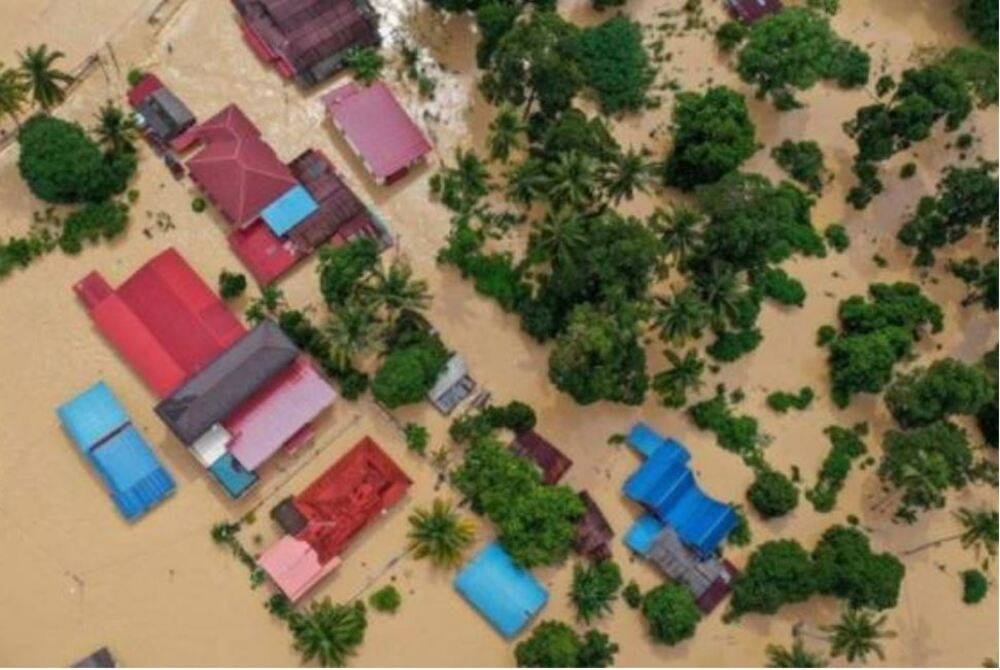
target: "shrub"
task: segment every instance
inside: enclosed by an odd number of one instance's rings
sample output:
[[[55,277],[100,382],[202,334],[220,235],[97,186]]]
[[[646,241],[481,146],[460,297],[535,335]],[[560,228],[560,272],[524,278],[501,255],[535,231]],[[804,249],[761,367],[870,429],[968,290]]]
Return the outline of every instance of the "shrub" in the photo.
[[[385,61],[380,52],[376,48],[368,47],[363,48],[355,48],[348,55],[346,61],[347,65],[354,70],[355,78],[367,87],[380,77]]]
[[[758,328],[753,328],[734,331],[723,331],[716,334],[716,340],[706,348],[706,352],[713,358],[720,361],[731,362],[756,349],[764,338]]]
[[[401,596],[395,586],[391,585],[387,585],[373,593],[369,598],[369,603],[376,611],[390,613],[395,613],[401,604]]]
[[[694,404],[688,408],[688,412],[698,429],[714,431],[719,445],[726,449],[741,454],[747,461],[755,456],[760,441],[757,420],[748,416],[734,416],[727,404],[724,394],[720,388],[714,398]]]
[[[821,466],[815,487],[806,492],[806,497],[818,512],[829,512],[835,506],[837,496],[850,470],[854,460],[867,453],[867,448],[861,437],[860,426],[849,430],[839,426],[829,426],[824,431],[831,444],[831,448]]]
[[[138,68],[131,68],[127,74],[127,82],[130,87],[136,86],[142,79],[146,73],[142,70]]]
[[[983,600],[988,591],[989,583],[986,577],[981,571],[974,569],[962,571],[961,576],[963,584],[963,602],[967,604],[976,604]]]
[[[612,603],[617,596],[618,591],[622,584],[621,572],[617,564],[611,560],[585,566],[578,563],[574,568],[573,581],[570,593],[570,599],[576,609],[578,618],[589,624],[591,620],[610,612]]]
[[[773,392],[767,396],[766,402],[770,408],[780,413],[786,413],[791,407],[800,410],[804,410],[808,408],[812,402],[815,396],[813,390],[809,387],[803,387],[797,394],[780,391]]]
[[[784,270],[777,268],[768,268],[757,278],[757,283],[765,296],[781,304],[786,305],[802,306],[806,297],[806,292],[801,282],[787,274]]]
[[[715,37],[716,42],[721,50],[727,52],[731,51],[746,39],[748,33],[748,29],[742,22],[730,20],[724,23],[716,30]]]
[[[429,442],[429,434],[427,429],[423,426],[412,423],[407,423],[404,430],[407,448],[412,451],[422,456],[425,454],[427,446]]]
[[[99,203],[89,203],[68,215],[63,224],[63,229],[58,239],[59,246],[65,253],[74,254],[81,252],[83,242],[95,243],[101,239],[110,240],[124,232],[128,219],[128,206],[114,201],[107,201]]]
[[[519,401],[515,400],[509,402],[503,409],[503,426],[518,434],[531,430],[535,427],[537,420],[535,411],[528,405]]]
[[[689,589],[679,584],[670,583],[661,585],[646,593],[642,603],[642,613],[648,624],[651,635],[656,640],[668,645],[673,645],[685,639],[692,637],[701,618],[701,614]]]
[[[771,156],[780,167],[795,180],[805,185],[812,191],[818,193],[823,189],[823,176],[825,172],[823,154],[818,144],[813,141],[804,141],[794,142],[790,140],[786,140],[772,150]]]
[[[233,299],[243,294],[247,286],[247,281],[245,276],[241,273],[233,273],[226,270],[222,270],[218,278],[219,292],[220,296],[225,300]]]
[[[632,579],[625,587],[622,592],[623,599],[628,606],[633,609],[637,609],[641,606],[643,598],[642,592],[638,584]]]
[[[197,196],[192,199],[191,203],[191,207],[192,211],[196,213],[200,213],[204,212],[207,207],[207,202],[205,198],[201,196]]]
[[[840,224],[830,224],[824,231],[824,238],[829,246],[839,253],[846,251],[850,245],[850,239],[844,226]]]
[[[825,346],[837,338],[837,331],[834,326],[827,324],[820,327],[817,331],[817,335],[816,340],[817,346]]]
[[[747,498],[756,510],[766,518],[782,516],[790,512],[798,505],[799,491],[787,476],[774,470],[768,469],[759,469],[754,481],[747,491]]]

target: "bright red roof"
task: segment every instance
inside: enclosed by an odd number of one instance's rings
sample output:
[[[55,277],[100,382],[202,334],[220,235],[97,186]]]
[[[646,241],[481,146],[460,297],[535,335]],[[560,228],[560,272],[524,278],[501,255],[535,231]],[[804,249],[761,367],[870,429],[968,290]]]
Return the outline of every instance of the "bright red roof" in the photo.
[[[393,506],[403,498],[412,482],[396,463],[390,458],[374,440],[366,436],[294,499],[295,506],[308,521],[306,527],[297,535],[298,539],[308,542],[318,554],[321,564],[338,556],[351,539],[374,517]]]
[[[266,286],[272,283],[298,263],[304,255],[295,249],[291,243],[276,236],[261,219],[244,228],[232,230],[227,239],[233,251],[247,268],[259,284]]]
[[[149,261],[116,289],[112,289],[97,272],[91,273],[73,287],[86,306],[96,326],[159,397],[166,397],[184,382],[187,377],[203,368],[243,335],[246,329],[176,250],[170,248]]]
[[[351,83],[339,87],[323,97],[328,113],[336,127],[343,133],[351,146],[361,157],[376,179],[380,182],[392,178],[417,162],[432,149],[430,143],[384,83],[380,81],[366,87]]]
[[[164,87],[156,75],[152,74],[145,74],[127,93],[127,98],[131,107],[136,107],[151,94]]]
[[[236,105],[231,104],[210,119],[192,129],[196,139],[204,144],[203,148],[186,163],[192,178],[232,224],[242,227],[253,222],[263,209],[298,183],[287,166],[279,159],[270,145],[261,139],[261,133]]]

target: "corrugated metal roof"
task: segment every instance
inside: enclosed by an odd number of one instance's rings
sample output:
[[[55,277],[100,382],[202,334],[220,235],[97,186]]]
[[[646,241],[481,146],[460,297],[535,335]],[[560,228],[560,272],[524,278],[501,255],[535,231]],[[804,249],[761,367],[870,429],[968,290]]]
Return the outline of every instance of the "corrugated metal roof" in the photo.
[[[318,204],[302,185],[295,185],[262,210],[260,216],[275,235],[284,236],[308,217],[318,210]]]
[[[505,637],[510,638],[518,634],[541,609],[547,601],[548,593],[532,573],[516,565],[511,557],[497,541],[493,541],[462,568],[454,579],[454,586],[477,611],[497,630]]]
[[[781,0],[727,0],[730,10],[737,18],[746,23],[752,23],[760,19],[769,14],[775,13],[784,9]]]
[[[99,444],[111,434],[129,423],[130,419],[111,390],[104,382],[100,381],[56,409],[57,414],[64,428],[82,452],[86,453]]]

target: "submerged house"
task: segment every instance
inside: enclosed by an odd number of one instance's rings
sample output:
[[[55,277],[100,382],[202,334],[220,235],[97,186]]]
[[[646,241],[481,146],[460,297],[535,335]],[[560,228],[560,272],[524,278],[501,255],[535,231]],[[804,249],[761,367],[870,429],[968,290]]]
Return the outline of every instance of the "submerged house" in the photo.
[[[102,647],[85,658],[73,664],[73,668],[112,668],[117,667],[116,661],[110,651],[106,647]]]
[[[412,482],[402,470],[373,439],[365,437],[298,495],[285,499],[270,514],[286,534],[259,557],[258,564],[290,600],[296,601],[341,564],[341,554],[355,536],[378,516],[386,512],[404,498]]]
[[[427,398],[435,408],[445,416],[449,415],[454,409],[470,395],[476,387],[476,383],[469,374],[468,366],[464,358],[458,354],[453,354],[448,360],[444,368],[427,394]]]
[[[770,14],[776,13],[782,10],[783,6],[781,0],[726,0],[730,13],[737,19],[747,24],[753,23]]]
[[[423,161],[433,147],[384,82],[377,81],[368,87],[352,82],[334,89],[322,97],[331,122],[362,162],[373,179],[380,185],[389,184],[403,177],[413,167]]]
[[[654,563],[670,577],[688,586],[704,611],[710,611],[729,591],[729,585],[736,573],[732,565],[716,558],[719,545],[739,521],[733,508],[706,495],[699,487],[689,466],[690,455],[686,448],[675,440],[664,438],[646,424],[638,423],[629,433],[628,442],[647,459],[626,482],[623,489],[626,496],[644,506],[648,513],[639,519],[626,535],[625,541],[628,546]]]
[[[258,478],[255,470],[282,448],[292,450],[312,436],[312,422],[335,401],[336,393],[310,362],[275,324],[267,320],[249,332],[174,249],[169,249],[155,257],[114,290],[99,273],[91,273],[74,287],[99,330],[162,400],[156,412],[180,440],[233,498],[243,494]]]
[[[516,564],[513,559],[496,540],[484,548],[459,571],[453,582],[455,588],[492,626],[506,638],[512,638],[522,631],[548,600],[548,593],[532,573]]]
[[[557,484],[573,464],[572,460],[552,444],[532,430],[528,430],[516,435],[510,446],[515,454],[532,462],[541,470],[543,483],[549,485]]]
[[[578,494],[584,504],[585,510],[584,515],[577,524],[574,542],[574,550],[579,554],[596,562],[607,560],[611,558],[610,542],[614,536],[614,532],[607,519],[590,494],[584,490]]]
[[[153,74],[146,74],[127,92],[127,98],[138,118],[138,123],[144,134],[154,146],[161,150],[167,147],[196,123],[195,116],[183,102]]]
[[[377,14],[367,0],[231,0],[240,16],[243,35],[251,49],[263,60],[272,63],[285,78],[294,79],[299,86],[307,87],[320,83],[345,67],[348,54],[354,49],[375,46],[380,43]]]
[[[102,380],[57,408],[57,414],[64,429],[101,477],[121,515],[128,521],[138,519],[175,492],[176,485],[173,478],[163,466],[127,414],[109,387]]]

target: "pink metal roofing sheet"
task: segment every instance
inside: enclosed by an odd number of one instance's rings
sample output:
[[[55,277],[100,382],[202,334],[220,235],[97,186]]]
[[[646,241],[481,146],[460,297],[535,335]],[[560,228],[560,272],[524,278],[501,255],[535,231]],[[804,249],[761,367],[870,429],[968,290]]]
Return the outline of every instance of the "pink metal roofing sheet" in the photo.
[[[257,561],[260,566],[288,598],[294,602],[298,600],[325,576],[337,568],[341,562],[340,557],[335,557],[325,563],[320,563],[318,554],[308,543],[289,535],[285,535],[265,551]]]

